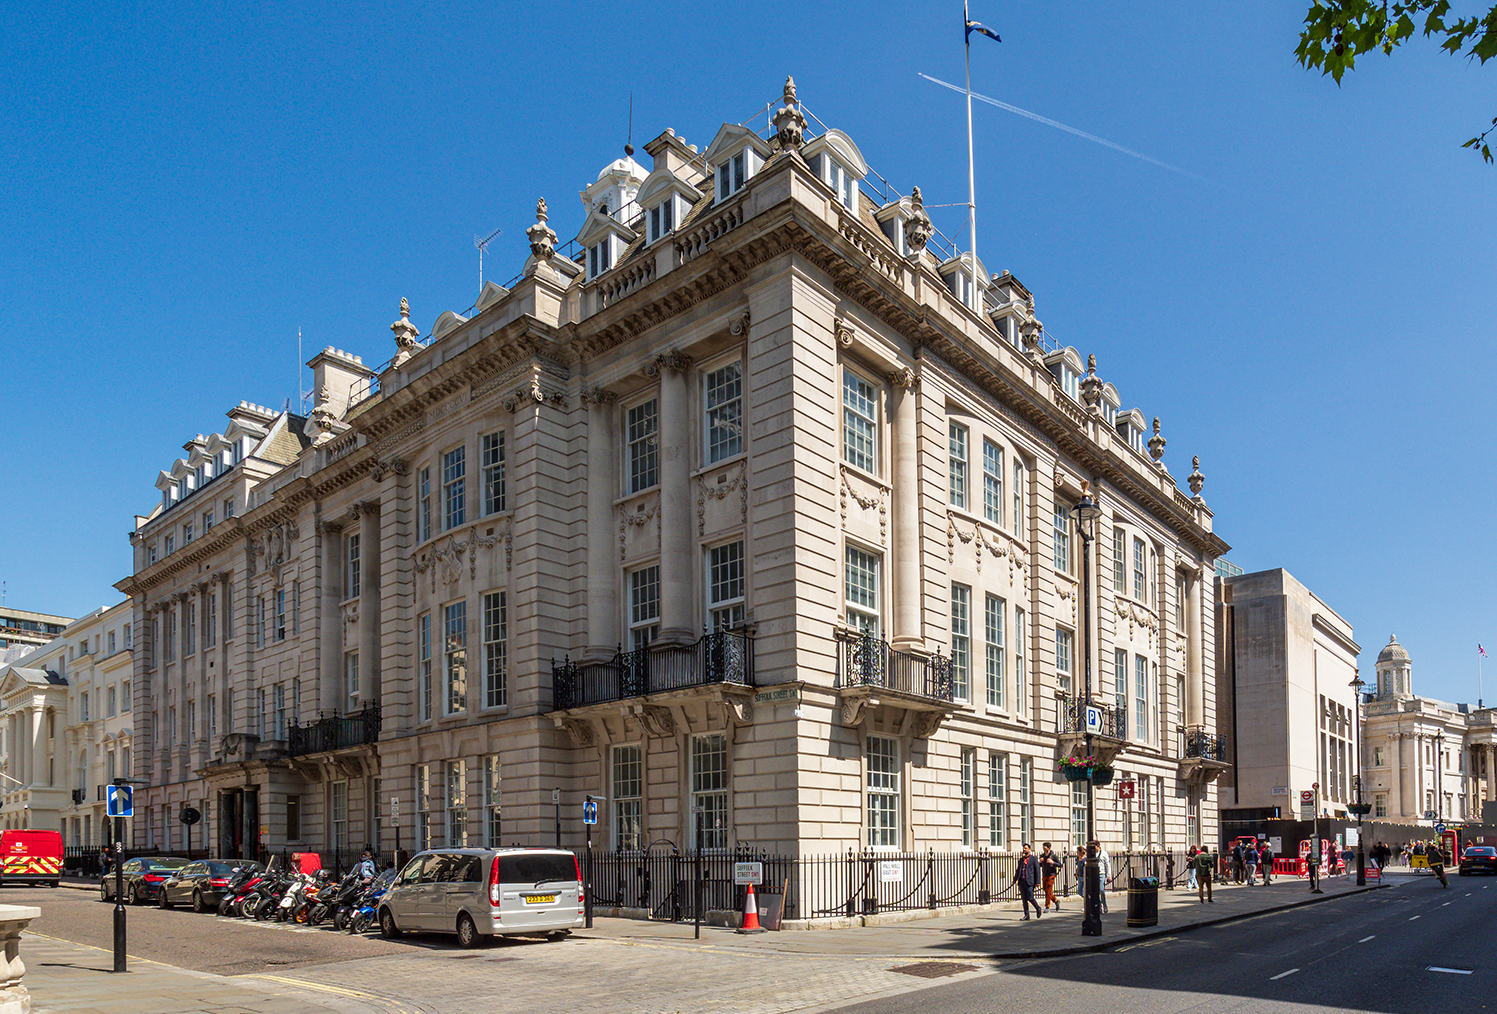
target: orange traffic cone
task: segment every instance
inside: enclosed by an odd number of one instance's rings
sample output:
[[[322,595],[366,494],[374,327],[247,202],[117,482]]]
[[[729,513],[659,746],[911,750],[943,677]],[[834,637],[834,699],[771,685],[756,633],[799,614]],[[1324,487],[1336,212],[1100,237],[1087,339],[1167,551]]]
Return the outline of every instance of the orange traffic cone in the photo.
[[[762,933],[766,931],[760,925],[755,894],[752,882],[747,887],[743,925],[736,932],[742,934]]]

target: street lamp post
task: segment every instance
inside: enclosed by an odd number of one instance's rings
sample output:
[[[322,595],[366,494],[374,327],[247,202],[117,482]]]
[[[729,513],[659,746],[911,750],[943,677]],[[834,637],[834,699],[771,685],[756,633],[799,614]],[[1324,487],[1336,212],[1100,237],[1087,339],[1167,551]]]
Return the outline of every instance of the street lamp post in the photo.
[[[1356,751],[1357,769],[1355,777],[1357,818],[1358,828],[1358,843],[1356,863],[1356,884],[1360,887],[1366,886],[1365,847],[1363,824],[1364,814],[1363,809],[1362,774],[1363,761],[1361,751],[1363,745],[1361,721],[1362,698],[1364,683],[1360,678],[1359,669],[1354,671],[1354,678],[1349,685],[1353,688],[1356,695],[1355,705],[1356,711]]]
[[[1102,513],[1088,493],[1088,483],[1083,481],[1081,498],[1073,509],[1082,543],[1082,647],[1084,662],[1084,709],[1082,713],[1087,756],[1092,756],[1092,734],[1084,716],[1089,715],[1092,688],[1089,566],[1092,524]],[[1095,788],[1092,778],[1087,777],[1086,832],[1087,837],[1082,932],[1083,936],[1102,936],[1100,888],[1100,871],[1095,832]]]

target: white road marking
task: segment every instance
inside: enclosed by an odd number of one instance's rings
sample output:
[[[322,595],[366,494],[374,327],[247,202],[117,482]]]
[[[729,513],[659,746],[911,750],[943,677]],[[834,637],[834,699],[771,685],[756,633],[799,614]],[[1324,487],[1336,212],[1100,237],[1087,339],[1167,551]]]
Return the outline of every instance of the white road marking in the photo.
[[[1433,972],[1455,974],[1473,974],[1471,970],[1458,969],[1435,966],[1428,966],[1427,970]]]
[[[1370,935],[1359,940],[1358,943],[1365,943],[1375,938],[1376,934]]]
[[[1277,980],[1293,974],[1299,971],[1299,968],[1293,968],[1271,977],[1270,981]]]
[[[1411,921],[1416,920],[1420,918],[1420,915],[1416,915],[1411,917],[1406,921]]]
[[[1443,903],[1441,907],[1448,907],[1448,906],[1453,903],[1448,902],[1444,903]]]

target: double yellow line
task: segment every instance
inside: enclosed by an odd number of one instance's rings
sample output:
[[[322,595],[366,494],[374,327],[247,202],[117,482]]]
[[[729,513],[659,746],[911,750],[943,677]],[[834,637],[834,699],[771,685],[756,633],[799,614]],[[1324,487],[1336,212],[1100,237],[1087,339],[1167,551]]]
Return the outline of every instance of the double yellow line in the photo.
[[[370,993],[354,989],[282,976],[265,974],[244,976],[242,978],[250,978],[293,987],[345,997],[365,1002],[391,1014],[423,1014],[416,1009],[405,1007],[397,1001]]]

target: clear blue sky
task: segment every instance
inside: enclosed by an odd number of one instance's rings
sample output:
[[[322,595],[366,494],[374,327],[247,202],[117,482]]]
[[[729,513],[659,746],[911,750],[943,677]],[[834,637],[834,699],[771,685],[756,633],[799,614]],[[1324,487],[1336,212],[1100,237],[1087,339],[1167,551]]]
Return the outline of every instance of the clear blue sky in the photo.
[[[636,148],[668,127],[704,146],[721,123],[754,116],[793,73],[807,109],[853,136],[872,166],[902,190],[919,184],[929,205],[966,201],[963,99],[917,75],[962,81],[960,3],[702,4],[148,5],[6,3],[12,33],[0,120],[8,125],[0,224],[8,383],[0,569],[11,606],[75,615],[118,598],[111,585],[128,572],[131,519],[158,500],[152,481],[194,433],[216,431],[239,399],[277,406],[297,394],[297,327],[309,356],[329,344],[381,364],[395,352],[389,326],[404,295],[424,332],[442,310],[469,307],[478,287],[473,236],[500,227],[485,274],[502,282],[520,269],[536,197],[545,195],[564,240],[582,223],[577,193],[622,149],[631,88]],[[1012,269],[1036,295],[1038,315],[1057,338],[1096,357],[1129,406],[1162,417],[1167,463],[1181,482],[1199,453],[1218,530],[1247,570],[1286,567],[1354,625],[1365,672],[1392,631],[1413,654],[1417,690],[1456,701],[1476,698],[1476,641],[1497,649],[1492,560],[1497,554],[1491,382],[1497,171],[1458,146],[1497,113],[1493,74],[1418,43],[1390,59],[1369,56],[1340,89],[1292,57],[1304,4],[1090,3],[1063,6],[975,0],[972,12],[1005,40],[973,39],[973,89],[1079,128],[1200,176],[1183,176],[990,106],[976,106],[980,254],[990,270]],[[964,208],[934,213],[947,235],[962,232]]]

